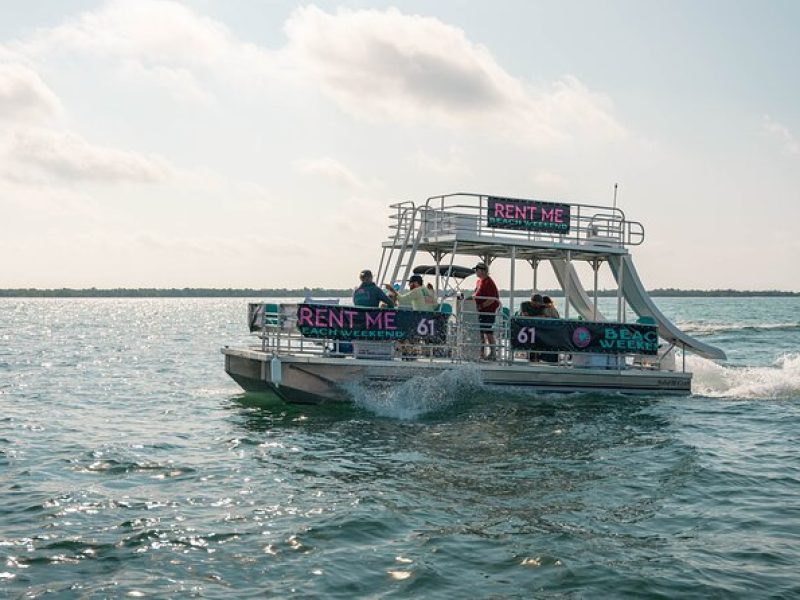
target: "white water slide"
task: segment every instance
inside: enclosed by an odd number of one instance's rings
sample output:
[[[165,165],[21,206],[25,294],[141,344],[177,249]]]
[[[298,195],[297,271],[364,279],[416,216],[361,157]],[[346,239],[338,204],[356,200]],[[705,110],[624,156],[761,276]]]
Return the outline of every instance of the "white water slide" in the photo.
[[[710,359],[726,359],[725,353],[720,349],[702,342],[683,332],[668,319],[663,314],[653,302],[641,282],[630,255],[609,257],[609,265],[618,284],[621,278],[622,293],[631,309],[640,317],[648,316],[653,318],[657,324],[660,337],[699,356]],[[595,319],[593,301],[584,288],[573,265],[561,259],[555,259],[550,261],[559,283],[569,295],[570,303],[585,320],[606,320],[599,311]]]

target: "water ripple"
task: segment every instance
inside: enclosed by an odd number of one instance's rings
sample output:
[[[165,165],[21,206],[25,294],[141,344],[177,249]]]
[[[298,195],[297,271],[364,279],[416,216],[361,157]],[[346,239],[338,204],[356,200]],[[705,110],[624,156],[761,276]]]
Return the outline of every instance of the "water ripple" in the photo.
[[[692,359],[697,396],[686,399],[633,398],[609,395],[546,395],[485,389],[472,373],[460,371],[400,388],[355,390],[360,399],[354,406],[292,407],[265,396],[242,393],[223,373],[218,347],[243,339],[244,302],[237,299],[181,300],[0,300],[0,422],[0,593],[15,597],[426,597],[568,598],[589,597],[792,597],[800,594],[797,491],[800,487],[800,408],[796,329],[770,325],[796,322],[797,306],[779,307],[762,322],[741,327],[741,307],[674,302],[670,309],[688,323],[722,322],[722,327],[700,332],[709,339],[730,335],[732,362],[724,366]]]

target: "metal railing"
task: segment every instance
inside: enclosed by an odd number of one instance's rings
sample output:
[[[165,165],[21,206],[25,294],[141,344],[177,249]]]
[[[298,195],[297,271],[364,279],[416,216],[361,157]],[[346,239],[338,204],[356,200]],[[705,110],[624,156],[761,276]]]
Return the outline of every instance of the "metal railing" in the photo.
[[[430,241],[442,236],[450,236],[460,234],[473,234],[490,239],[498,238],[536,242],[615,246],[623,247],[640,245],[644,240],[644,227],[640,222],[628,220],[621,209],[588,204],[556,203],[570,207],[570,222],[568,231],[564,232],[518,229],[490,226],[488,222],[489,199],[495,196],[467,193],[458,193],[428,198],[424,206],[406,202],[391,205],[390,243],[406,238],[413,239],[413,233],[404,231],[407,226],[422,227],[422,238]],[[517,201],[544,202],[548,201],[504,197],[499,199]],[[414,219],[409,218],[409,212],[418,213]]]
[[[448,317],[446,341],[442,344],[415,342],[369,341],[346,341],[323,337],[315,338],[302,336],[296,326],[296,304],[266,304],[257,334],[261,340],[258,349],[269,355],[303,355],[346,359],[375,358],[385,360],[418,360],[441,361],[459,364],[484,361],[485,351],[492,350],[495,356],[491,364],[516,365],[532,363],[563,368],[597,368],[619,370],[635,369],[657,371],[663,370],[664,362],[671,352],[674,361],[674,345],[669,347],[663,356],[642,356],[633,352],[604,354],[578,353],[563,351],[554,352],[514,349],[511,344],[510,327],[512,315],[503,310],[497,310],[494,326],[491,331],[496,341],[491,347],[482,342],[479,314],[473,303],[458,301],[453,311]],[[679,368],[665,369],[672,371],[685,371],[685,363]]]

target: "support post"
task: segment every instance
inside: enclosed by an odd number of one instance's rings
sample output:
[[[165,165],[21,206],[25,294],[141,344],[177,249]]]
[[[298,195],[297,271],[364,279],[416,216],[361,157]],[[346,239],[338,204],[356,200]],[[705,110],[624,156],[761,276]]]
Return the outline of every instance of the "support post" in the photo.
[[[619,269],[617,296],[617,322],[623,322],[622,308],[623,302],[622,290],[623,286],[624,278],[625,263],[622,259],[622,256],[617,256],[616,258],[619,262]]]
[[[511,315],[515,314],[514,313],[515,303],[515,274],[516,252],[516,246],[511,246],[511,254],[510,258],[511,262],[510,271],[510,293],[509,310]]]
[[[593,292],[593,320],[597,322],[598,316],[598,272],[600,265],[598,259],[593,259],[592,265],[594,273]]]
[[[567,250],[566,253],[566,270],[567,276],[565,280],[564,290],[565,302],[564,318],[569,320],[570,312],[570,293],[569,295],[570,281],[569,275],[571,268],[571,251]]]

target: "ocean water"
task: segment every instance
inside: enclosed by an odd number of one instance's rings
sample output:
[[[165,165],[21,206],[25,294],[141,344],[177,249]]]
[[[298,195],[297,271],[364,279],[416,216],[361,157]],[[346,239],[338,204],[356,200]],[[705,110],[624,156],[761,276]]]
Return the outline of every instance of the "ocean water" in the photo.
[[[689,356],[687,363],[695,373],[694,395],[687,398],[626,397],[614,395],[547,395],[484,389],[476,372],[465,367],[438,377],[380,391],[355,387],[352,406],[290,407],[265,395],[245,395],[224,373],[220,346],[245,343],[246,299],[0,299],[0,598],[200,597],[357,598],[785,598],[800,595],[800,298],[656,299],[663,311],[703,340],[724,347],[730,359],[722,365]]]

